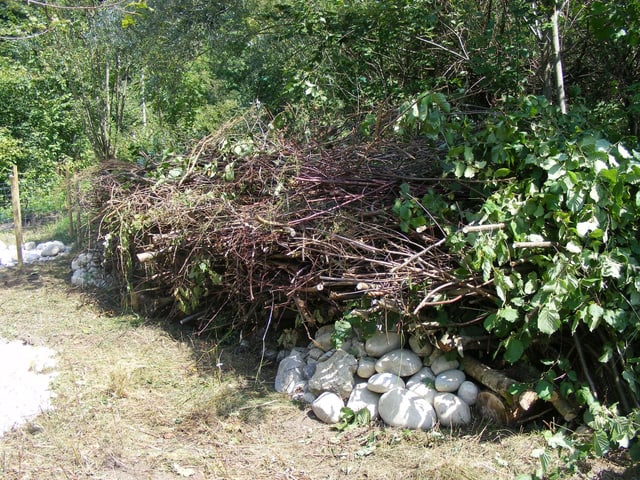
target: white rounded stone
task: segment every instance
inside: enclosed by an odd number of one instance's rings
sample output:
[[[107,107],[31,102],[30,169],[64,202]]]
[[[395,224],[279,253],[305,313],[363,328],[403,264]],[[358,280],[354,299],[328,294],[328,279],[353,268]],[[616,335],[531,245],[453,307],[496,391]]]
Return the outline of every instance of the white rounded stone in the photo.
[[[302,390],[306,383],[304,379],[304,372],[305,360],[303,354],[294,350],[291,354],[282,360],[279,364],[275,380],[275,391],[291,394],[298,390]],[[76,271],[80,272],[81,270]]]
[[[455,369],[459,367],[459,363],[457,359],[450,360],[449,361],[445,355],[438,355],[433,361],[430,366],[432,371],[436,376],[445,371]]]
[[[336,392],[343,399],[348,398],[355,384],[354,376],[357,369],[358,361],[351,355],[341,350],[337,350],[326,360],[322,361],[323,356],[318,361],[314,375],[309,381],[309,390],[316,395],[326,391]]]
[[[355,412],[366,408],[369,412],[372,420],[378,417],[378,402],[381,395],[368,389],[368,383],[360,383],[355,386],[351,394],[346,406]]]
[[[358,367],[356,372],[359,377],[365,379],[369,378],[376,373],[375,367],[376,363],[376,359],[369,357],[363,357],[358,360]]]
[[[312,402],[311,406],[314,413],[322,422],[329,424],[336,424],[340,419],[341,411],[344,406],[344,402],[340,396],[332,392],[325,392],[320,395]]]
[[[370,377],[367,383],[368,387],[367,388],[373,392],[384,393],[389,391],[395,388],[404,388],[405,384],[403,380],[398,376],[394,374],[390,373],[377,373]]]
[[[422,357],[430,355],[434,347],[425,339],[423,339],[413,334],[408,340],[409,346],[413,352]]]
[[[365,350],[368,355],[374,357],[380,357],[386,353],[399,348],[402,346],[402,339],[400,335],[394,332],[378,332],[370,337],[365,344]]]
[[[407,387],[411,391],[417,394],[426,400],[431,404],[433,404],[433,400],[436,394],[438,393],[436,389],[432,386],[427,385],[423,383],[415,383]]]
[[[88,284],[87,279],[87,274],[86,270],[82,269],[79,269],[74,271],[72,275],[71,282],[73,285],[83,287],[87,285]]]
[[[438,393],[434,398],[433,405],[439,421],[441,425],[448,427],[462,426],[471,422],[471,414],[469,405],[457,396],[452,393]]]
[[[35,262],[41,258],[41,256],[39,252],[34,250],[26,250],[28,251],[23,251],[23,261],[26,263],[31,263]]]
[[[467,380],[462,383],[457,391],[457,395],[466,403],[470,406],[475,404],[479,393],[479,389],[477,385],[472,382]]]
[[[413,429],[418,429],[427,430],[433,428],[436,422],[437,417],[434,409],[430,403],[415,393],[409,390],[400,388],[396,388],[385,393],[380,398],[378,404],[379,415],[385,423],[391,426]]]
[[[435,389],[440,392],[456,392],[460,386],[466,379],[464,372],[460,370],[453,369],[445,371],[436,376],[435,383]]]
[[[401,377],[411,376],[420,370],[423,366],[421,358],[411,350],[405,349],[398,349],[389,352],[380,357],[376,363],[376,371],[380,373],[392,373]]]
[[[431,381],[426,383],[434,384],[436,377],[430,368],[431,367],[422,367],[420,370],[409,378],[406,383],[408,388],[415,384],[425,384],[425,380],[429,380]]]
[[[52,241],[48,242],[45,242],[36,246],[36,251],[37,249],[42,257],[52,257],[57,255],[61,252],[64,252],[65,248],[64,244],[59,241]]]

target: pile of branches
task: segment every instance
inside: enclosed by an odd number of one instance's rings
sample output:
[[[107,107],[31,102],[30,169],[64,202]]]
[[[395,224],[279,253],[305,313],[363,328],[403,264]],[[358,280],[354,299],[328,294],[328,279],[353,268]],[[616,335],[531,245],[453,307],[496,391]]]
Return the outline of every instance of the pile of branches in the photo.
[[[526,361],[511,365],[495,356],[505,343],[484,328],[484,321],[501,306],[493,279],[487,280],[467,267],[463,251],[453,251],[448,244],[455,234],[504,228],[503,224],[468,226],[461,215],[430,212],[425,198],[440,198],[463,213],[484,203],[483,184],[442,177],[442,152],[427,142],[380,141],[368,143],[296,143],[267,133],[256,136],[234,136],[224,131],[201,140],[189,155],[138,164],[118,163],[103,165],[94,185],[91,209],[98,211],[99,225],[112,275],[119,280],[127,303],[147,315],[193,324],[198,332],[258,334],[279,333],[288,327],[306,327],[309,338],[320,325],[347,318],[362,325],[392,328],[425,335],[442,350],[475,351],[476,355],[464,355],[465,369],[507,401],[496,400],[492,411],[506,410],[508,419],[535,418],[539,388],[514,394],[519,383],[544,387],[545,359],[565,356],[583,367],[584,378],[590,379],[588,364],[564,334],[532,341]],[[606,375],[591,390],[604,392],[603,398],[623,398],[617,375]],[[575,406],[553,391],[549,400],[567,421],[577,417]],[[408,203],[426,222],[408,227],[399,207]],[[473,363],[473,356],[492,365]]]
[[[448,326],[434,321],[431,309],[444,303],[476,304],[486,302],[495,306],[493,292],[477,278],[459,279],[451,273],[458,265],[444,247],[446,229],[458,229],[461,225],[443,225],[436,220],[420,229],[403,232],[392,207],[400,195],[400,185],[409,183],[412,194],[418,196],[429,190],[439,191],[448,180],[439,177],[441,154],[429,143],[382,143],[327,147],[310,144],[298,145],[281,139],[253,141],[248,153],[243,139],[230,144],[227,135],[217,135],[203,138],[188,157],[145,166],[114,163],[103,168],[94,191],[93,207],[101,211],[101,233],[109,238],[107,256],[133,307],[144,309],[146,313],[198,324],[199,331],[223,328],[251,328],[294,319],[308,327],[333,320],[355,305],[365,307],[366,313],[394,319],[394,323],[429,330],[444,330]],[[457,195],[465,198],[470,192],[462,187]]]

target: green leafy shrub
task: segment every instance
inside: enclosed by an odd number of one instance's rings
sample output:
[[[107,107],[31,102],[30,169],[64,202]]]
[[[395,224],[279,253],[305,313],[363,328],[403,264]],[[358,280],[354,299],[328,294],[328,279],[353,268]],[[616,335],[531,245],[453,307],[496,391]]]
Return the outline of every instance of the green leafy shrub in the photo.
[[[484,328],[500,340],[501,349],[496,354],[509,364],[524,361],[538,367],[541,375],[533,387],[542,399],[551,399],[556,392],[586,412],[584,421],[596,431],[589,450],[602,455],[613,445],[637,448],[638,416],[640,393],[640,240],[637,234],[640,215],[640,151],[622,143],[611,143],[598,132],[587,129],[581,116],[561,115],[542,98],[528,96],[505,110],[513,113],[491,115],[478,122],[449,122],[456,138],[440,136],[449,145],[445,173],[471,185],[472,197],[460,207],[460,216],[469,227],[456,230],[447,237],[449,248],[459,256],[459,267],[455,273],[461,279],[480,276],[486,284],[494,285],[497,300],[484,320]],[[424,223],[419,201],[404,189],[394,207],[402,230],[417,229]],[[419,125],[420,116],[405,116],[403,121]]]

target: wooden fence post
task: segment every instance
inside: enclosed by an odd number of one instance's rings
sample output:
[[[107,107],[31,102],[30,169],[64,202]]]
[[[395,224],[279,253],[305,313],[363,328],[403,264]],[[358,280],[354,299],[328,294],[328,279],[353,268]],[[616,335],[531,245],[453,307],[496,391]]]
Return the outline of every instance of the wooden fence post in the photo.
[[[19,181],[17,165],[13,164],[13,172],[11,176],[11,192],[13,216],[16,245],[18,268],[22,270],[23,264],[22,246],[23,242],[22,222],[19,187]]]

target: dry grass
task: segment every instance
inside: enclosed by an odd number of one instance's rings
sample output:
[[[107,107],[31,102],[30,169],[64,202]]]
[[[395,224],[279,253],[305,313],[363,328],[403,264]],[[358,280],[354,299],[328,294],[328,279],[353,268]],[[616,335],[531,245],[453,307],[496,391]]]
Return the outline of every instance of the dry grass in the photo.
[[[139,317],[113,314],[68,286],[68,260],[28,268],[23,274],[0,269],[0,286],[4,286],[0,312],[0,336],[45,344],[58,351],[59,373],[55,380],[55,409],[38,417],[32,424],[5,435],[0,444],[0,477],[10,480],[70,479],[159,480],[187,478],[196,479],[314,479],[421,479],[506,480],[536,468],[529,452],[541,442],[539,435],[499,430],[480,424],[464,432],[412,432],[378,426],[356,428],[340,433],[314,420],[306,407],[299,406],[272,391],[273,368],[265,366],[256,380],[257,361],[252,355],[198,339],[183,331],[143,321]],[[615,474],[623,469],[613,464],[590,464],[576,478],[624,478]]]

